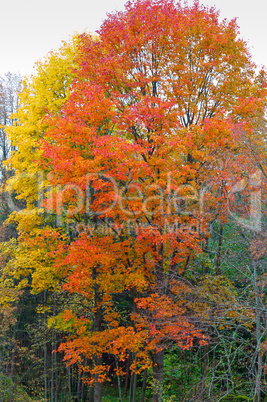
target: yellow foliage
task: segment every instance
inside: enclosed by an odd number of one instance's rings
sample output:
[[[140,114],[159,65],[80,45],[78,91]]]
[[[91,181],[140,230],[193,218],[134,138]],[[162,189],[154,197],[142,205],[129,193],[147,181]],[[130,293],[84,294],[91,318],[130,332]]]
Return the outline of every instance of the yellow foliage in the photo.
[[[213,324],[217,326],[219,330],[230,329],[238,322],[250,330],[254,323],[254,315],[252,309],[249,309],[244,306],[240,305],[237,292],[234,287],[234,284],[228,279],[222,275],[218,276],[210,276],[208,275],[202,279],[202,283],[198,290],[198,295],[202,298],[202,303],[194,307],[204,319],[209,321]]]
[[[69,43],[63,42],[59,50],[50,52],[45,59],[36,63],[36,74],[26,77],[23,82],[23,89],[19,97],[19,110],[12,116],[16,123],[11,127],[7,127],[7,133],[12,143],[14,150],[11,156],[6,163],[8,167],[12,168],[15,172],[14,176],[8,180],[7,190],[11,193],[16,190],[17,198],[25,200],[27,204],[27,208],[32,209],[41,194],[38,194],[50,184],[46,177],[47,173],[40,169],[39,164],[42,157],[42,150],[38,143],[43,137],[48,128],[48,124],[44,117],[59,113],[60,108],[68,98],[70,92],[69,88],[74,77],[73,70],[75,66],[74,59],[77,54],[78,36],[74,36]],[[18,221],[24,218],[17,214]]]
[[[39,143],[50,126],[46,117],[58,115],[61,107],[68,98],[70,93],[70,86],[75,76],[74,69],[76,65],[75,60],[78,50],[79,36],[75,35],[69,43],[63,42],[59,50],[51,51],[43,60],[36,62],[36,73],[25,78],[22,84],[22,91],[19,97],[19,109],[12,117],[16,123],[11,127],[7,127],[7,133],[12,144],[13,151],[10,157],[6,162],[7,167],[14,171],[14,175],[8,180],[6,189],[11,203],[15,194],[16,198],[13,209],[8,221],[16,223],[19,235],[18,242],[10,241],[3,246],[9,254],[8,261],[3,272],[0,285],[7,289],[14,287],[14,278],[18,283],[17,290],[32,286],[32,292],[38,293],[46,289],[59,290],[59,282],[52,270],[53,258],[48,254],[57,243],[58,233],[52,229],[49,235],[53,239],[50,243],[41,238],[42,231],[46,231],[52,221],[43,214],[42,202],[50,184],[48,176],[49,170],[39,166],[42,159],[42,150]],[[12,299],[5,291],[0,302],[7,303]]]

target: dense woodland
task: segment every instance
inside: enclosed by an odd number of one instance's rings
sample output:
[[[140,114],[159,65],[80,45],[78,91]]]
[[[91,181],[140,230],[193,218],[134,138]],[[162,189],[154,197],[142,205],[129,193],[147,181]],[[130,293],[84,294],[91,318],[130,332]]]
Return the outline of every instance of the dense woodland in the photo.
[[[0,401],[170,402],[175,401],[267,401],[267,222],[266,73],[253,64],[247,45],[241,38],[235,21],[221,20],[218,11],[199,5],[186,6],[171,0],[135,0],[126,4],[124,11],[110,14],[95,35],[76,35],[36,64],[35,74],[25,78],[9,73],[0,79],[0,153],[1,157],[0,254]]]

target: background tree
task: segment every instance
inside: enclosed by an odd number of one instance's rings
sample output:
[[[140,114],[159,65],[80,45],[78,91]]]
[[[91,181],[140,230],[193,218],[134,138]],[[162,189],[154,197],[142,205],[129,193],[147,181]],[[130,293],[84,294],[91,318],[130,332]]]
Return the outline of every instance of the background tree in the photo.
[[[47,318],[56,314],[65,302],[63,294],[59,295],[54,292],[60,288],[58,280],[48,273],[52,262],[48,255],[49,245],[43,242],[43,249],[34,247],[34,240],[42,228],[51,229],[51,237],[56,223],[54,215],[42,213],[42,193],[46,193],[49,182],[46,176],[48,172],[40,170],[37,162],[42,156],[42,151],[38,147],[38,142],[49,126],[42,119],[51,113],[56,113],[69,94],[69,86],[74,76],[72,70],[74,66],[73,58],[76,51],[77,40],[75,36],[69,43],[63,43],[60,49],[51,53],[43,60],[36,63],[36,74],[23,80],[21,93],[19,97],[19,108],[12,116],[13,127],[4,126],[4,132],[8,131],[9,139],[7,144],[12,144],[12,154],[5,165],[8,174],[13,173],[7,188],[7,202],[12,211],[9,220],[9,227],[16,227],[17,233],[12,240],[1,243],[1,251],[3,258],[1,265],[1,287],[2,291],[1,310],[5,318],[10,310],[14,312],[12,319],[16,322],[7,335],[14,344],[10,351],[13,363],[13,380],[27,385],[29,394],[43,393],[46,399],[57,400],[63,388],[69,399],[76,393],[79,397],[85,390],[75,367],[72,372],[66,368],[52,351],[57,348],[58,335],[55,330],[46,327]],[[6,119],[10,118],[11,110],[7,101],[2,113],[6,110]],[[35,281],[35,292],[30,291]],[[6,360],[9,364],[10,355]]]

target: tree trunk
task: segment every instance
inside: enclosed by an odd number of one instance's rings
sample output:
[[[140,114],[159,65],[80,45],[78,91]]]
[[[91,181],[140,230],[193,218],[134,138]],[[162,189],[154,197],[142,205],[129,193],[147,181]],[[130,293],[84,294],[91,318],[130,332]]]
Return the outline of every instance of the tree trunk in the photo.
[[[162,401],[163,381],[163,368],[164,356],[164,352],[163,350],[159,352],[158,352],[154,355],[153,362],[153,377],[154,383],[153,398],[153,402],[160,402]]]
[[[95,282],[94,288],[95,294],[95,306],[96,310],[94,318],[94,331],[97,331],[95,332],[101,331],[101,329],[103,318],[101,303],[102,299],[101,298],[101,293],[99,290],[99,285]],[[98,375],[95,375],[94,396],[94,402],[101,402],[102,400],[102,383],[98,382]],[[93,362],[94,366],[98,366],[102,365],[103,361],[102,356],[94,356]],[[98,273],[96,268],[93,268],[92,278],[96,281]]]
[[[137,374],[134,372],[133,372],[130,379],[130,385],[129,398],[129,402],[136,402],[136,394],[137,378]]]
[[[222,246],[223,230],[223,226],[224,225],[220,224],[219,236],[218,243],[218,248],[216,258],[216,275],[220,275],[221,273],[220,264],[221,266],[222,250]]]
[[[132,402],[136,402],[136,395],[137,379],[137,374],[135,373],[133,373],[133,380],[132,395]]]
[[[145,394],[147,382],[147,369],[145,369],[143,376],[142,390],[141,401],[142,402],[146,401],[145,400]]]
[[[262,307],[260,293],[260,289],[258,284],[259,280],[256,263],[254,262],[253,282],[253,286],[256,298],[256,332],[257,362],[255,365],[255,372],[256,376],[255,385],[255,391],[254,395],[253,402],[261,402],[261,384],[263,371],[262,362],[262,358],[260,348],[262,338],[261,323],[261,315]]]
[[[119,401],[122,402],[122,399],[121,384],[120,376],[117,371],[118,390],[119,392]],[[119,358],[115,357],[115,362],[117,370],[118,370],[119,365],[118,364],[118,359]]]
[[[98,382],[98,377],[96,374],[95,378],[95,382],[96,380],[94,387],[94,402],[101,402],[102,400],[102,383]],[[103,361],[102,357],[95,357],[94,361],[95,365],[95,366],[102,365]]]
[[[131,375],[130,372],[130,354],[127,359],[126,368],[125,382],[124,387],[124,396],[127,396],[128,385],[130,376]]]
[[[101,402],[102,400],[102,383],[99,383],[99,382],[95,384],[94,389],[94,402]]]
[[[94,402],[94,387],[90,387],[89,394],[89,402]]]

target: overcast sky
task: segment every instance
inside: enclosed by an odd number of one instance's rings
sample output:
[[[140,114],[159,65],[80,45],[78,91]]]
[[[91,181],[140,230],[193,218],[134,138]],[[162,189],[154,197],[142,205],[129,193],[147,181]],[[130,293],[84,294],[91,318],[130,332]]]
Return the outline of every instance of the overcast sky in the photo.
[[[19,72],[23,75],[32,73],[35,62],[46,55],[50,50],[58,48],[62,40],[67,40],[76,32],[81,33],[85,31],[93,32],[97,30],[105,18],[107,12],[122,9],[127,0],[25,0],[1,0],[0,15],[0,76],[9,71],[14,72]],[[203,0],[202,3],[206,5],[213,5],[221,11],[221,17],[230,19],[238,17],[241,35],[249,44],[254,61],[259,65],[267,65],[267,47],[266,43],[267,35],[267,0],[255,0],[251,1],[237,0]]]

